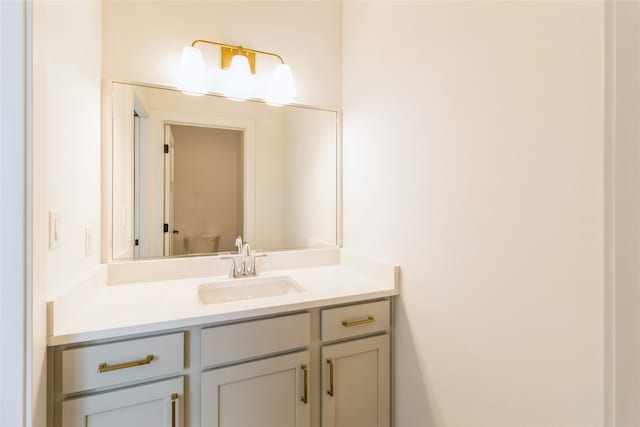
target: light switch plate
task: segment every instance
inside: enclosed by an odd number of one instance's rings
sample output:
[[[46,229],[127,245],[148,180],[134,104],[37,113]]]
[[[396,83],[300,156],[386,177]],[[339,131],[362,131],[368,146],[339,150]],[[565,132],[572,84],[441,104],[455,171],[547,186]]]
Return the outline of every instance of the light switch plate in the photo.
[[[55,210],[50,210],[49,213],[49,250],[52,251],[60,248],[62,244],[62,212]]]

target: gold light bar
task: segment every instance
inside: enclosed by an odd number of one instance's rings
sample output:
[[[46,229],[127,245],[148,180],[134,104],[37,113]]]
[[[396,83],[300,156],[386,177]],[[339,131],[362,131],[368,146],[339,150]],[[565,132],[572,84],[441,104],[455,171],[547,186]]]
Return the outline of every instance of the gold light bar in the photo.
[[[191,47],[195,47],[195,44],[202,43],[219,46],[221,47],[221,69],[227,69],[230,67],[233,56],[239,55],[245,56],[248,60],[250,65],[251,73],[255,75],[255,54],[262,54],[276,57],[283,64],[285,63],[284,59],[279,55],[275,53],[231,45],[218,42],[200,39],[192,41]]]

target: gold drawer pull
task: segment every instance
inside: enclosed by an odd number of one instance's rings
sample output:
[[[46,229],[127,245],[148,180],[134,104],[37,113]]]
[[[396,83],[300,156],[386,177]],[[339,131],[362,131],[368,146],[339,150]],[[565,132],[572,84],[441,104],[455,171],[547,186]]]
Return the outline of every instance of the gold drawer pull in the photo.
[[[114,365],[109,365],[106,363],[101,363],[98,367],[98,372],[101,373],[113,371],[123,369],[149,364],[155,359],[155,355],[148,355],[145,359]]]
[[[171,395],[171,413],[172,421],[171,425],[172,427],[176,427],[176,400],[177,400],[179,396],[176,392]]]
[[[368,316],[367,319],[360,320],[356,321],[342,321],[342,325],[346,327],[358,326],[375,322],[375,318],[372,316]]]
[[[309,403],[308,402],[308,369],[306,364],[301,365],[301,367],[303,371],[304,381],[304,393],[302,397],[301,396],[301,401],[305,404]]]
[[[327,359],[325,363],[329,364],[330,371],[329,376],[330,374],[330,383],[329,390],[327,390],[327,394],[332,397],[334,396],[334,361],[331,359]]]

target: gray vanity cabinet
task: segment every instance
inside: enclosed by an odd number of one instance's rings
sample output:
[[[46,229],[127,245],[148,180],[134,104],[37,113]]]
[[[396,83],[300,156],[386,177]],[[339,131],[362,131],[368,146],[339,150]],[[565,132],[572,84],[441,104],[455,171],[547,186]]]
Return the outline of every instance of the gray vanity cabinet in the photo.
[[[310,313],[300,313],[291,315],[231,324],[203,329],[201,335],[201,362],[203,370],[201,377],[201,427],[226,427],[249,426],[272,427],[310,427],[309,377],[310,363]]]
[[[208,371],[202,374],[202,427],[226,427],[249,426],[272,427],[310,427],[308,368],[310,363],[309,350],[290,354]]]
[[[390,299],[369,302],[277,314],[272,316],[204,325],[149,336],[125,337],[115,340],[64,345],[50,350],[51,373],[49,427],[320,427],[389,427],[391,392],[390,367]]]
[[[62,427],[138,427],[142,426],[151,427],[183,427],[183,411],[181,407],[181,399],[183,395],[183,378],[181,377],[149,384],[136,386],[119,390],[68,400],[62,403]]]
[[[391,394],[390,334],[390,301],[378,301],[373,303],[359,304],[322,310],[322,335],[323,345],[321,350],[322,376],[322,427],[390,427],[391,417],[390,408]]]
[[[183,427],[184,399],[184,332],[100,344],[67,348],[59,352],[59,367],[54,374],[59,385],[58,392],[62,396],[57,425],[63,427],[137,427],[141,426],[158,427]]]
[[[355,340],[337,344],[324,346],[322,350],[323,370],[323,380],[322,427],[390,427],[390,363],[389,334]]]

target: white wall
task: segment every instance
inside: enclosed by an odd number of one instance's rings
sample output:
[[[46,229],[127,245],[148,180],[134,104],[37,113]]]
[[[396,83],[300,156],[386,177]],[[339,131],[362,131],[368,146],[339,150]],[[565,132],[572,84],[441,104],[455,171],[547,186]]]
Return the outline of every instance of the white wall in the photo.
[[[395,364],[396,379],[395,418],[398,427],[599,426],[603,424],[603,131],[603,4],[599,2],[347,2],[343,9],[344,199],[344,246],[399,263],[402,268],[401,296],[398,304]]]
[[[99,2],[35,2],[34,7],[34,138],[35,149],[34,208],[35,257],[39,270],[36,276],[36,285],[45,284],[49,298],[57,295],[92,274],[98,266],[99,260],[100,189],[100,90],[101,68],[101,8]],[[51,208],[61,211],[63,216],[62,248],[48,252],[48,212]],[[92,256],[85,258],[85,228],[91,224],[95,231],[95,250]]]
[[[34,414],[33,425],[45,426],[46,399],[46,301],[93,275],[99,269],[100,179],[100,86],[101,64],[101,8],[99,2],[33,2],[33,258],[33,352]],[[53,208],[63,213],[62,248],[52,252],[48,251],[48,212]],[[92,256],[85,258],[85,228],[88,224],[94,226],[94,251]]]
[[[336,245],[337,211],[336,185],[337,169],[337,121],[336,112],[297,108],[284,108],[284,159],[283,163],[284,173],[284,207],[283,248],[300,248]]]
[[[3,314],[6,310],[6,305],[3,305],[3,295],[0,291],[0,367],[6,366],[2,364],[3,353],[7,352],[7,346],[3,346],[3,338],[5,335],[3,325],[6,325],[8,321]],[[4,100],[3,95],[6,90],[0,84],[0,135],[2,135],[3,127],[3,121],[7,119],[3,114],[3,108]],[[0,414],[2,410],[3,395],[9,392],[9,388],[6,386],[3,388],[3,375],[6,376],[4,369],[0,369]],[[2,80],[3,74],[3,61],[6,66],[6,59],[3,60],[3,51],[2,42],[8,36],[4,36],[0,30],[0,83]],[[5,200],[2,196],[3,192],[0,185],[0,199],[3,209],[0,209],[0,225],[2,224],[3,215]],[[0,175],[5,167],[3,161],[2,151],[0,149]],[[0,23],[2,23],[3,10],[0,6]],[[2,230],[3,226],[0,226],[0,241],[1,243],[3,234]],[[3,277],[3,271],[2,264],[0,264],[0,277]],[[2,248],[0,245],[0,259],[2,259]],[[19,423],[21,421],[15,420],[11,420],[15,423]],[[8,380],[4,380],[4,384],[9,384]],[[4,297],[5,302],[8,297]],[[1,426],[3,421],[0,421]]]
[[[287,2],[257,1],[237,2],[233,1],[197,2],[171,1],[110,1],[103,2],[103,76],[117,80],[173,85],[177,82],[174,74],[183,48],[196,39],[206,39],[275,52],[283,56],[292,68],[298,89],[297,100],[303,103],[324,106],[339,106],[341,101],[341,4],[337,1],[291,1]],[[219,49],[204,46],[205,60],[213,66],[219,55]]]
[[[615,17],[613,33],[615,38],[613,64],[615,83],[613,98],[615,115],[613,126],[615,142],[614,149],[614,212],[615,262],[614,267],[615,289],[615,389],[615,420],[611,425],[618,427],[634,427],[640,425],[640,262],[640,177],[640,124],[638,120],[640,116],[640,4],[636,2],[615,2]]]

